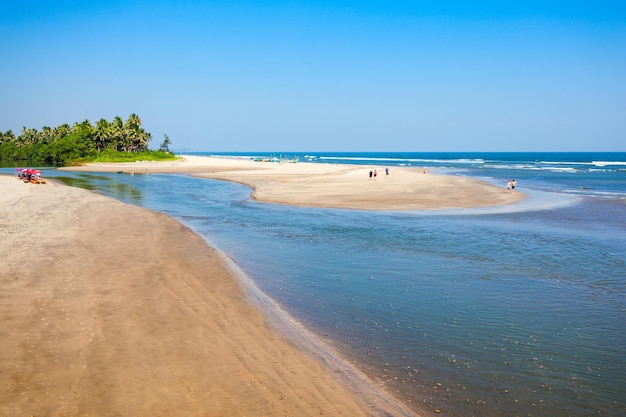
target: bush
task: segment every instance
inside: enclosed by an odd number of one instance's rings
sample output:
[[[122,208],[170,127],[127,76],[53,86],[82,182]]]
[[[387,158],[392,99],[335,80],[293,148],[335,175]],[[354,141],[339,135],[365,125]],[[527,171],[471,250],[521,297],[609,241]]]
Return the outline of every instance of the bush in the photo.
[[[107,149],[91,158],[85,158],[79,161],[84,163],[91,162],[111,163],[120,162],[148,161],[155,160],[174,160],[178,158],[172,153],[161,151],[151,151],[151,150],[136,152],[124,152]]]

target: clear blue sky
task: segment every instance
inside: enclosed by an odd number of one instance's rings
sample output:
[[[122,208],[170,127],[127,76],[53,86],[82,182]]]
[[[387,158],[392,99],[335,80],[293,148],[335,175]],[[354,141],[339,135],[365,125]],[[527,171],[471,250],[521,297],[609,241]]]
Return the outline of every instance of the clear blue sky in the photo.
[[[140,115],[145,129],[153,134],[154,149],[168,133],[175,149],[217,151],[626,151],[626,0],[565,1],[366,1],[132,1],[26,1],[0,3],[0,130],[20,133],[22,126],[37,128],[117,116]]]

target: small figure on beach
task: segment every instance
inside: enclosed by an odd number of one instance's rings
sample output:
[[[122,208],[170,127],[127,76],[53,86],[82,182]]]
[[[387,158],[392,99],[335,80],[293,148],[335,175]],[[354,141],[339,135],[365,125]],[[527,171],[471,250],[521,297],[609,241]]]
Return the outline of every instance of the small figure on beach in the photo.
[[[374,177],[375,179],[377,176],[377,171],[375,168],[373,173]]]
[[[507,180],[506,186],[507,192],[510,192],[511,188],[511,180]]]
[[[512,180],[511,181],[511,189],[514,194],[515,192],[516,184],[516,180],[514,179]]]
[[[371,169],[369,172],[369,178],[371,179],[373,175],[373,171]]]
[[[385,168],[385,171],[386,175],[389,175],[389,168]]]

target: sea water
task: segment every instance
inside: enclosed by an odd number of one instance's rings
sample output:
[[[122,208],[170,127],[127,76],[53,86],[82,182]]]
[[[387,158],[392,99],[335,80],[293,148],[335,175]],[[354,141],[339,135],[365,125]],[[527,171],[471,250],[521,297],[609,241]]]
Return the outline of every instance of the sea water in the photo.
[[[626,409],[626,154],[475,154],[292,154],[287,157],[319,163],[346,163],[366,165],[394,175],[394,166],[424,167],[430,171],[481,178],[504,188],[508,178],[517,180],[518,190],[530,195],[527,201],[511,206],[482,209],[411,212],[366,211],[304,208],[260,203],[249,199],[250,190],[242,185],[176,175],[134,175],[45,172],[47,176],[63,177],[70,184],[98,190],[124,201],[165,212],[191,227],[235,260],[251,279],[295,318],[321,337],[339,354],[409,406],[452,416],[622,416]],[[232,154],[228,157],[250,157],[254,154]]]

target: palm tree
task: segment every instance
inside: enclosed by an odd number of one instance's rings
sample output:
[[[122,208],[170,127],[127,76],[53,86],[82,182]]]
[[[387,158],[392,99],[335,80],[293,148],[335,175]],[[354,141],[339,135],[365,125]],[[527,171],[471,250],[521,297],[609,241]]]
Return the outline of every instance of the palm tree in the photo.
[[[126,150],[138,150],[140,146],[142,133],[141,130],[141,121],[138,115],[132,113],[128,118],[124,125],[124,128],[126,136]]]
[[[15,143],[16,139],[15,134],[11,131],[13,130],[9,130],[3,134],[0,134],[0,144],[9,143]]]
[[[141,124],[141,120],[137,114],[133,113],[127,118],[126,124],[130,130],[136,130],[140,128]]]
[[[94,131],[93,138],[94,139],[97,151],[100,152],[104,149],[108,147],[108,145],[111,141],[111,124],[107,119],[102,118],[96,122],[96,126]]]
[[[93,127],[90,122],[86,119],[84,121],[79,123],[75,122],[72,127],[72,133],[77,133],[81,135],[83,137],[89,137],[92,135],[93,131]]]
[[[148,144],[151,141],[152,137],[150,133],[149,132],[145,132],[144,129],[141,129],[141,133],[139,137],[138,143],[137,147],[138,146],[139,150],[144,151],[142,150],[147,150]]]
[[[16,141],[16,147],[23,148],[32,145],[38,142],[38,133],[36,129],[30,128],[22,127],[22,131],[20,135]]]
[[[50,127],[45,125],[39,135],[41,141],[46,144],[52,143],[54,139],[54,130]]]
[[[116,150],[119,151],[124,148],[124,144],[125,140],[124,138],[125,134],[124,127],[124,121],[118,116],[116,116],[111,124],[110,129],[111,138],[114,144]]]
[[[54,135],[55,139],[59,139],[70,135],[71,133],[71,127],[66,123],[63,124],[54,129]]]

